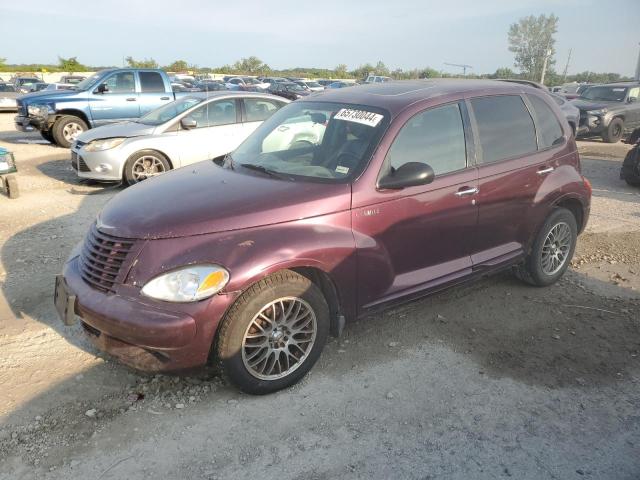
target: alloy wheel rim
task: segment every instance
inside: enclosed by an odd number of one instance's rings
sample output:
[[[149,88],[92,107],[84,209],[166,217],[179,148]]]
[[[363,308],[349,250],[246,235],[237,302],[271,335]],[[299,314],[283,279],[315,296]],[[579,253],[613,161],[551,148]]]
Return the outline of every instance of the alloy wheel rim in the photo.
[[[545,274],[550,276],[556,274],[563,267],[567,260],[571,246],[572,240],[571,230],[568,224],[564,222],[560,222],[551,228],[544,241],[542,249],[541,262],[542,269]]]
[[[282,297],[267,304],[255,315],[246,330],[244,336],[241,349],[243,363],[248,372],[256,378],[263,380],[276,380],[291,374],[303,364],[309,355],[315,342],[317,330],[316,316],[311,306],[303,299],[296,297]]]
[[[138,182],[165,172],[165,167],[162,161],[157,157],[150,155],[145,155],[135,161],[132,167],[132,172],[134,179]]]
[[[74,142],[78,135],[82,133],[84,130],[79,124],[74,122],[70,122],[64,126],[63,131],[63,136],[69,143]]]

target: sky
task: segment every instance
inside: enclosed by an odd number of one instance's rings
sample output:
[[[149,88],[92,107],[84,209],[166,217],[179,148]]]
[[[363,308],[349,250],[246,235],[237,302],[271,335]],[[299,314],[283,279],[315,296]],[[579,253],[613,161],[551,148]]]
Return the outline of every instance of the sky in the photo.
[[[57,58],[76,56],[80,62],[90,65],[121,65],[125,56],[154,59],[163,66],[180,58],[200,66],[220,66],[233,63],[240,58],[255,55],[273,68],[306,67],[332,68],[344,62],[351,69],[365,63],[384,62],[388,67],[405,69],[429,67],[455,73],[457,68],[446,66],[445,62],[472,65],[474,73],[490,73],[501,67],[513,67],[513,54],[508,51],[507,31],[522,16],[555,13],[559,18],[556,48],[556,71],[563,72],[569,49],[573,49],[568,74],[584,71],[614,72],[630,76],[634,74],[640,46],[640,0],[438,0],[322,0],[316,1],[260,0],[104,0],[85,2],[62,0],[0,0],[0,28],[3,40],[0,44],[0,55],[9,63],[57,63]]]

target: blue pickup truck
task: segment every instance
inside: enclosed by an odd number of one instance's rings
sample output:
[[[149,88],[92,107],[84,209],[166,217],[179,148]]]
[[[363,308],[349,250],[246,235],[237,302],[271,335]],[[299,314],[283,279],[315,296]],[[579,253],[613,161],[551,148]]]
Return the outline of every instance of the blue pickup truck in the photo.
[[[70,147],[77,135],[89,129],[110,123],[138,118],[148,112],[174,100],[177,94],[173,92],[168,76],[164,71],[155,69],[107,69],[99,72],[77,84],[73,90],[41,91],[22,96],[17,99],[18,114],[15,119],[16,129],[22,131],[38,130],[45,139],[62,147]]]

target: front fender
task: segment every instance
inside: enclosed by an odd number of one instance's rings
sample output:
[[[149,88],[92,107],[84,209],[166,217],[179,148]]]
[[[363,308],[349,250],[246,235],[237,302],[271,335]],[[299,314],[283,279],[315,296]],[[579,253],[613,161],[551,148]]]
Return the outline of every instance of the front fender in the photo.
[[[356,317],[356,249],[351,227],[351,213],[346,211],[313,218],[228,232],[199,235],[181,238],[149,240],[129,271],[125,283],[142,288],[147,281],[160,274],[186,265],[200,263],[215,263],[225,267],[230,273],[230,280],[223,292],[241,292],[267,276],[280,270],[298,267],[309,267],[318,269],[326,273],[334,283],[341,302],[341,307],[347,317]]]

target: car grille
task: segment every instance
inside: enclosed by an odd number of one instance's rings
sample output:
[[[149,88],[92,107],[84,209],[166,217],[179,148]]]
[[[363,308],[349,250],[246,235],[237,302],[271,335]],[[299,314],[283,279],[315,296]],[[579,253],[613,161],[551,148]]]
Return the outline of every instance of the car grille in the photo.
[[[23,116],[27,116],[27,109],[26,105],[21,102],[20,100],[16,100],[18,110],[18,114]]]
[[[85,239],[82,251],[80,257],[80,267],[81,275],[84,281],[94,288],[107,293],[114,293],[113,287],[116,281],[122,281],[119,278],[120,270],[127,257],[127,256],[133,245],[134,240],[115,237],[99,232],[95,224],[91,228]]]
[[[78,170],[82,172],[88,172],[92,171],[90,169],[84,160],[82,156],[77,155],[77,153],[73,151],[72,150],[71,157],[71,165],[73,169]]]

